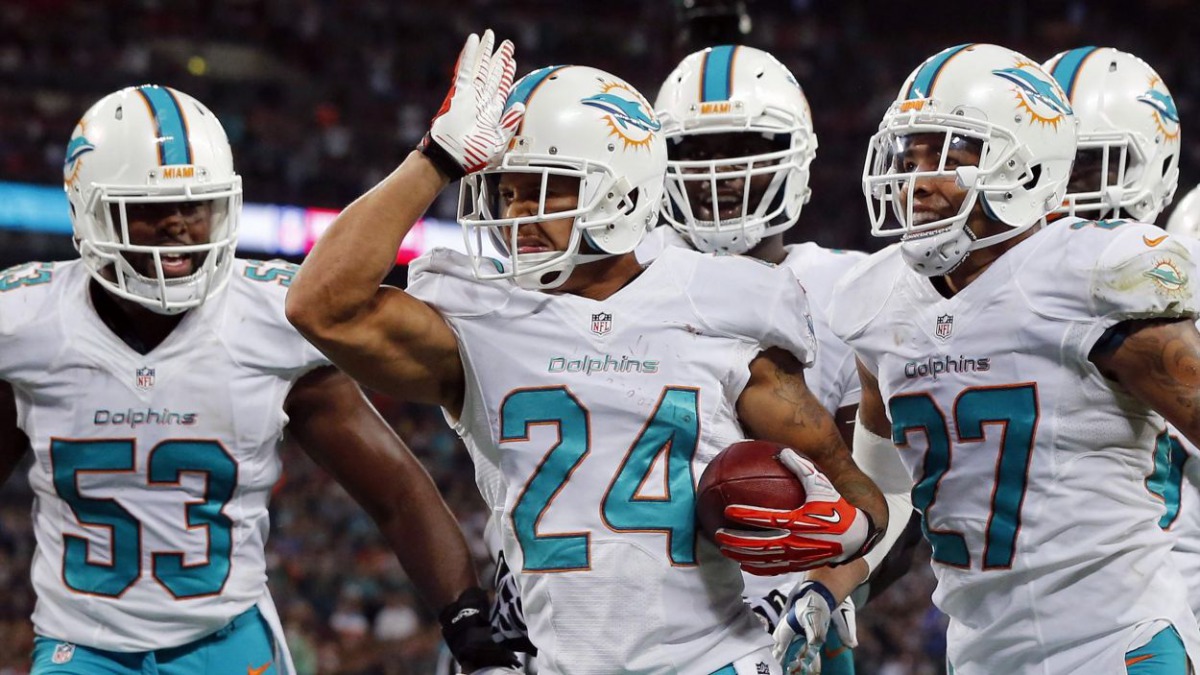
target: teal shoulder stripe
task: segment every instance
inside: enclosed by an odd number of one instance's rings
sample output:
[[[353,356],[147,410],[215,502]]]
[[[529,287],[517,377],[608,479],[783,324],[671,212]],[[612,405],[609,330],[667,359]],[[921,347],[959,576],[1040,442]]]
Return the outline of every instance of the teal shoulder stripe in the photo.
[[[723,45],[711,48],[705,56],[703,65],[702,78],[701,101],[722,101],[729,100],[731,96],[733,62],[737,47],[732,45]]]
[[[973,44],[963,44],[945,50],[926,61],[914,78],[905,96],[906,99],[917,99],[928,98],[939,73],[946,63],[952,58]]]
[[[531,72],[520,79],[515,85],[505,103],[505,109],[517,102],[527,104],[534,92],[549,76],[567,66],[558,65],[545,67]]]
[[[1063,54],[1055,64],[1050,74],[1052,75],[1067,94],[1069,100],[1073,103],[1074,87],[1079,73],[1085,60],[1100,48],[1089,46],[1071,50]]]
[[[192,158],[186,123],[179,105],[173,94],[167,88],[155,86],[143,86],[138,88],[138,92],[145,99],[151,110],[156,122],[159,142],[159,159],[161,165],[192,164]]]

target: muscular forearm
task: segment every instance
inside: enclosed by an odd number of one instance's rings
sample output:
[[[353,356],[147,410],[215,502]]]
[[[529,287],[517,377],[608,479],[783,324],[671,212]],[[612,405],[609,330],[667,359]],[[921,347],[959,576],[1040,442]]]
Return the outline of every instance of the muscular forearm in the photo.
[[[369,308],[381,283],[394,265],[396,252],[404,238],[449,181],[423,154],[413,151],[391,175],[352,203],[338,216],[313,249],[291,285],[287,301],[289,317],[301,324],[319,323],[338,323],[350,319]],[[319,311],[320,316],[310,316]]]
[[[783,444],[800,451],[818,466],[845,499],[868,514],[877,528],[887,528],[888,509],[882,493],[871,480],[857,467],[832,418],[804,383],[803,368],[791,355],[777,349],[771,349],[757,357],[751,364],[751,379],[738,402],[739,416],[748,430],[757,438]]]
[[[403,494],[385,514],[376,515],[376,522],[417,591],[429,608],[438,611],[458,598],[465,590],[479,585],[467,544],[457,523],[448,508],[435,509],[430,506],[441,501],[432,482],[426,477],[427,485],[416,486],[417,481],[409,481]]]

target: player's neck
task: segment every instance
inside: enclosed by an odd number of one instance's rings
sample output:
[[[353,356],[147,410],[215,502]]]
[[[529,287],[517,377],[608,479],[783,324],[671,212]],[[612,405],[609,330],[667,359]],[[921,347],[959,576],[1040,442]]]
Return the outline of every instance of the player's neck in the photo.
[[[765,238],[744,255],[755,258],[762,261],[772,263],[777,265],[783,263],[787,256],[787,250],[784,245],[782,232]]]
[[[605,300],[626,286],[644,270],[632,252],[607,258],[577,266],[573,271],[567,283],[553,292],[572,294],[598,301]]]
[[[142,354],[146,354],[162,343],[182,320],[185,314],[165,315],[156,313],[136,303],[113,295],[104,290],[97,282],[91,281],[89,287],[92,303],[100,318],[111,331],[132,349]]]

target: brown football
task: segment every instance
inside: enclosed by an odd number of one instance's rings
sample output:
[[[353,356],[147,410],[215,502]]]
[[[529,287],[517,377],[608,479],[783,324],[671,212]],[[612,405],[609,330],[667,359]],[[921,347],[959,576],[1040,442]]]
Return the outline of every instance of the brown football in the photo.
[[[696,511],[701,531],[711,540],[716,530],[722,527],[753,530],[752,526],[727,521],[724,514],[725,505],[740,504],[785,510],[796,509],[805,503],[806,495],[801,481],[777,458],[784,446],[766,441],[748,440],[735,443],[723,450],[708,464],[701,477],[697,491]]]

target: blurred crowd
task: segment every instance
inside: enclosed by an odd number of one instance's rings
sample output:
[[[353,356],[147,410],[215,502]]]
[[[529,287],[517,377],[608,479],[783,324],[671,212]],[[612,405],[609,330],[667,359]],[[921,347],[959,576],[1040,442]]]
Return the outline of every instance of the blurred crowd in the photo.
[[[924,3],[859,0],[613,0],[601,4],[565,0],[467,0],[457,3],[397,2],[389,0],[107,0],[10,0],[0,5],[0,179],[56,184],[60,179],[65,142],[78,117],[99,96],[123,86],[150,82],[174,86],[206,102],[226,124],[248,200],[340,208],[388,173],[419,139],[439,104],[463,35],[490,26],[516,42],[519,70],[572,62],[600,67],[626,78],[651,98],[680,57],[711,40],[738,39],[737,33],[702,22],[704,7],[744,7],[749,30],[740,40],[772,52],[793,70],[811,102],[820,146],[812,174],[813,200],[790,237],[850,248],[876,249],[882,246],[869,237],[859,182],[867,141],[906,75],[926,57],[947,46],[970,41],[998,42],[1041,61],[1064,49],[1091,44],[1117,47],[1143,57],[1161,74],[1174,95],[1186,127],[1200,106],[1200,70],[1189,66],[1200,60],[1200,16],[1191,0],[1151,0],[1136,4],[1098,0],[1018,0],[962,6],[947,15]],[[1181,193],[1200,180],[1200,134],[1184,132]],[[448,190],[435,215],[454,216],[454,192]]]
[[[626,78],[651,97],[676,62],[713,34],[690,0],[618,0],[587,4],[568,0],[470,0],[440,4],[383,0],[7,0],[0,5],[0,180],[59,183],[66,139],[80,114],[100,95],[124,86],[149,82],[174,86],[208,103],[228,129],[247,200],[340,208],[385,175],[415,145],[444,94],[451,65],[464,34],[490,26],[515,41],[521,71],[564,61],[598,66]],[[799,0],[728,0],[727,6],[743,4],[750,19],[743,42],[771,51],[793,70],[810,99],[820,146],[812,171],[813,200],[788,238],[872,251],[881,245],[869,237],[859,182],[867,140],[906,75],[924,58],[947,46],[969,41],[999,42],[1043,61],[1060,50],[1090,44],[1113,46],[1142,56],[1164,77],[1187,127],[1200,109],[1200,69],[1200,16],[1191,0],[1149,0],[1140,4],[1080,0],[977,3],[946,16],[927,3]],[[428,673],[440,647],[436,622],[414,598],[404,576],[366,515],[302,453],[286,448],[285,477],[275,494],[269,555],[272,588],[301,673]],[[864,674],[904,675],[942,672],[945,619],[928,602],[933,583],[926,555],[918,555],[913,572],[861,613],[859,661]],[[25,672],[30,645],[30,494],[21,473],[0,490],[0,674]],[[436,411],[377,399],[376,404],[425,462],[473,543],[480,544],[484,516],[467,454]],[[1185,132],[1180,196],[1200,179],[1200,132]],[[455,198],[450,190],[434,215],[453,218]],[[486,550],[477,549],[481,578],[491,578]]]

